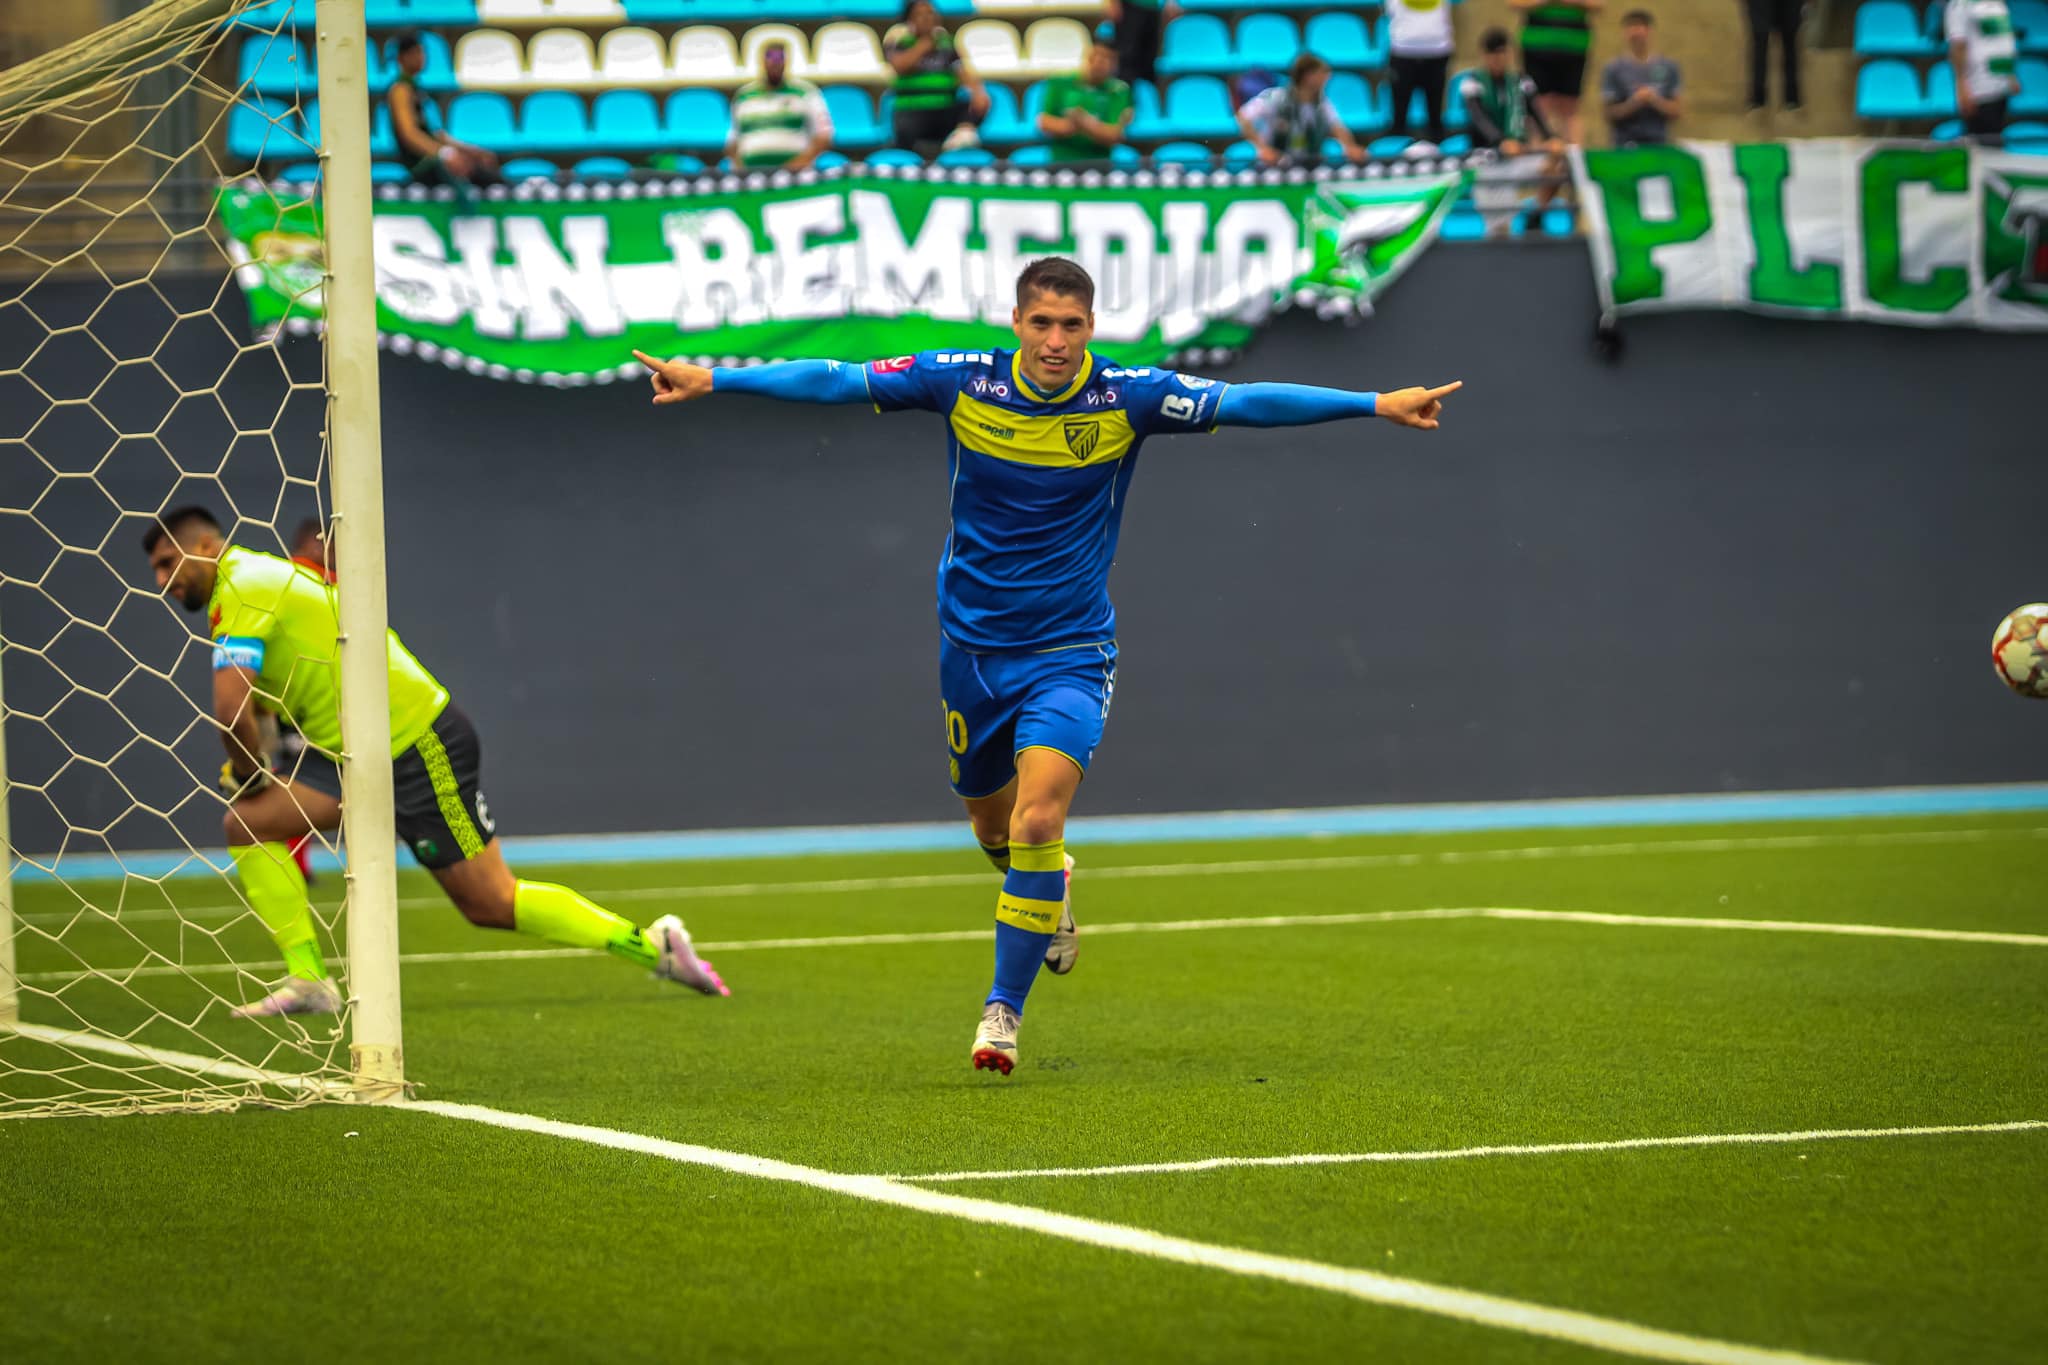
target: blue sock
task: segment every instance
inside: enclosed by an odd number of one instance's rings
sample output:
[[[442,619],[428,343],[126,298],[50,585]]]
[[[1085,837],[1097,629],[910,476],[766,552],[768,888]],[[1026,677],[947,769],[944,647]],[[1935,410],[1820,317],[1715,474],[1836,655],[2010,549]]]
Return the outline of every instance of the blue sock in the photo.
[[[996,913],[994,982],[987,1003],[1004,1002],[1021,1015],[1027,995],[1044,961],[1045,953],[1060,919],[1065,893],[1065,853],[1063,839],[1040,845],[1011,844],[1011,868],[1006,874]]]

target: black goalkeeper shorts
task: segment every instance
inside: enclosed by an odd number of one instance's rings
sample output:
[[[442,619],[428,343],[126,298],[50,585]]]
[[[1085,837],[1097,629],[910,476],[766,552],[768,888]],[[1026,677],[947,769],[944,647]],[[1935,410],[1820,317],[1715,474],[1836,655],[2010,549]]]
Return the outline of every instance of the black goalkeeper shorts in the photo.
[[[418,741],[394,760],[394,823],[399,840],[409,848],[420,865],[431,870],[451,866],[478,855],[496,835],[480,786],[480,740],[469,718],[451,702]],[[288,780],[341,799],[342,789],[339,769],[332,759],[315,748],[305,749]]]

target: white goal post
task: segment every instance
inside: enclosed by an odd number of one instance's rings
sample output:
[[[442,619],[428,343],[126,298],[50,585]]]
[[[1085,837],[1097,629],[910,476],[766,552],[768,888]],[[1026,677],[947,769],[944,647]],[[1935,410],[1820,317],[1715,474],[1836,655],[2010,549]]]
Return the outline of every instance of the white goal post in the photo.
[[[318,0],[312,29],[293,32],[294,7],[247,0],[162,0],[0,75],[0,855],[0,1117],[396,1099],[404,1094],[386,642],[386,593],[370,176],[370,96],[363,0]],[[340,954],[343,1015],[257,1021],[226,1017],[282,969],[222,847],[221,736],[211,710],[208,623],[159,592],[139,545],[167,510],[196,501],[214,509],[231,544],[289,556],[298,524],[317,525],[335,564],[336,656],[342,740],[343,831],[315,843],[314,917]],[[296,142],[306,170],[277,192],[301,211],[318,196],[317,273],[298,275],[322,322],[256,335],[236,275],[275,264],[251,260],[218,225],[220,189],[252,174],[230,145],[252,117],[270,152]],[[275,46],[318,77],[281,93],[269,62],[263,91],[242,54]]]

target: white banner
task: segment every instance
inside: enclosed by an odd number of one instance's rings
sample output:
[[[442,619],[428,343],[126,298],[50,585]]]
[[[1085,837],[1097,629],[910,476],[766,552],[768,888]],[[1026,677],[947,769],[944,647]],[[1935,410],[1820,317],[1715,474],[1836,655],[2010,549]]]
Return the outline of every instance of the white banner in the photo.
[[[1700,143],[1618,150],[1575,151],[1572,159],[1604,314],[1725,307],[1793,316],[1851,318],[1914,325],[2048,330],[2048,158],[1949,145],[1835,139],[1746,144]]]

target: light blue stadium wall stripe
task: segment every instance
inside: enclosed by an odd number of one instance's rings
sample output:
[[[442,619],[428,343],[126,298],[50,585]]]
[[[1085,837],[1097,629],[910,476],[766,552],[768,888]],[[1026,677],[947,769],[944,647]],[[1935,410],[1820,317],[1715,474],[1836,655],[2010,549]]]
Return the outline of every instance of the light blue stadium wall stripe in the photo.
[[[1216,842],[1339,836],[1617,828],[1888,817],[1980,815],[2048,810],[2048,783],[1610,798],[1089,817],[1072,820],[1066,834],[1071,845]],[[974,851],[965,819],[940,823],[798,827],[628,834],[506,837],[502,842],[507,859],[521,867],[785,857],[832,854]],[[59,870],[66,879],[117,877],[126,873],[153,878],[217,876],[207,860],[226,866],[225,851],[209,850],[206,856],[154,852],[115,857],[103,854],[65,856]],[[42,869],[16,864],[14,876],[25,881],[46,878]],[[322,850],[315,864],[333,870],[334,860]]]

